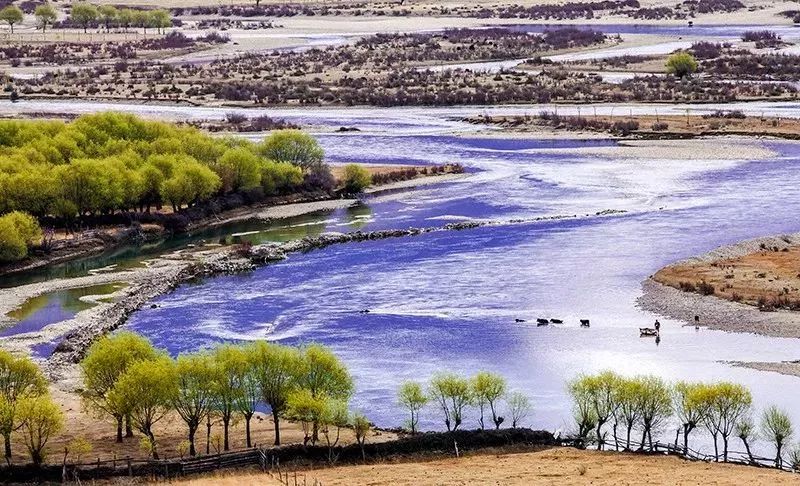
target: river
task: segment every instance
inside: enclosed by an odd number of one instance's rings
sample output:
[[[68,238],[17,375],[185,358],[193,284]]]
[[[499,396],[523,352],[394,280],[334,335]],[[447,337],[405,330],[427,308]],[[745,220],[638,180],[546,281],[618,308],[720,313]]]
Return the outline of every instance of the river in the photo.
[[[355,161],[406,164],[462,162],[473,174],[461,181],[433,186],[392,198],[373,197],[355,214],[316,215],[319,232],[437,225],[464,219],[505,220],[553,215],[580,215],[570,220],[485,227],[469,231],[432,233],[417,237],[341,245],[298,255],[250,274],[216,278],[180,288],[133,315],[127,327],[145,335],[174,354],[229,341],[265,339],[286,343],[320,342],[332,347],[354,373],[357,391],[352,404],[380,426],[401,426],[404,416],[394,397],[398,384],[405,379],[423,380],[439,369],[470,374],[485,368],[505,375],[512,387],[531,396],[536,410],[526,424],[549,429],[571,429],[565,382],[579,373],[610,368],[625,374],[652,373],[668,379],[733,380],[751,388],[758,409],[773,403],[787,409],[798,422],[796,378],[734,367],[725,362],[797,360],[797,341],[684,327],[678,322],[663,318],[661,344],[639,337],[637,327],[650,325],[658,316],[635,307],[642,281],[663,265],[734,241],[769,234],[797,231],[800,144],[762,141],[779,155],[766,160],[637,160],[587,154],[586,147],[615,145],[615,141],[541,140],[468,133],[476,128],[456,120],[462,115],[484,112],[484,108],[357,109],[252,110],[320,126],[359,126],[365,132],[342,135],[322,133],[318,136],[331,162]],[[166,118],[222,116],[228,110],[122,105],[104,105]],[[740,103],[723,108],[799,116],[800,104]],[[597,105],[597,111],[683,113],[683,105]],[[95,111],[97,103],[48,104],[51,111]],[[547,106],[485,107],[493,113],[537,111]],[[421,417],[424,428],[443,427],[432,407]],[[0,105],[0,110],[45,108],[33,102]],[[535,318],[563,318],[564,325],[536,327]],[[607,208],[627,212],[609,216],[590,216]],[[580,328],[578,319],[591,319],[591,328]],[[724,106],[698,105],[693,110],[713,110]],[[474,415],[469,415],[466,426],[477,426]],[[672,426],[662,437],[675,438]]]

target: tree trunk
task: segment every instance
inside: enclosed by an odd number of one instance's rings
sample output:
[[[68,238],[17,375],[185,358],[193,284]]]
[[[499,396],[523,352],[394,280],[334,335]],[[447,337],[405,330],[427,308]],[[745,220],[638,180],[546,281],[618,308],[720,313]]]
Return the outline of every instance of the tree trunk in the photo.
[[[230,417],[228,416],[223,416],[223,426],[224,430],[223,434],[224,436],[224,451],[229,451],[229,429]]]
[[[642,450],[644,450],[645,443],[647,435],[648,430],[646,426],[643,429],[641,442],[640,445],[639,449]]]
[[[152,454],[154,460],[159,460],[159,456],[158,454],[156,442],[153,434],[152,431],[148,430],[146,435],[147,435],[151,442]]]
[[[626,448],[626,450],[630,450],[630,446],[631,436],[632,426],[628,425],[630,426],[627,426]]]
[[[195,436],[197,428],[197,425],[189,424],[189,432],[188,436],[189,444],[189,455],[194,458],[197,454],[195,444]]]
[[[280,432],[279,417],[278,413],[273,409],[273,412],[272,412],[275,430],[275,438],[274,445],[278,446],[279,445],[281,440],[280,436]]]
[[[728,437],[725,435],[723,435],[723,461],[727,463],[728,455]]]
[[[782,459],[781,455],[782,449],[782,442],[781,444],[780,442],[776,444],[777,451],[776,458],[776,466],[777,468],[781,468],[782,464]]]
[[[753,458],[747,439],[748,438],[743,437],[741,439],[748,455],[749,461],[750,463],[754,463]]]
[[[718,462],[718,456],[719,458],[718,449],[718,439],[717,434],[712,434],[713,436],[714,444],[715,458],[715,462]]]
[[[245,416],[246,426],[246,445],[247,449],[252,447],[250,421],[251,423],[252,414]]]
[[[6,462],[10,467],[11,463],[11,459],[12,455],[11,444],[10,432],[3,434],[4,442],[4,454]]]
[[[207,427],[206,448],[206,455],[210,454],[210,440],[212,423],[211,422],[210,416],[207,417],[207,422],[206,427]]]
[[[117,423],[116,442],[118,443],[122,443],[123,441],[123,418],[121,415],[116,417]]]
[[[602,422],[598,420],[598,424],[596,430],[596,434],[598,442],[598,450],[603,450],[604,442],[603,438],[601,435],[601,429],[605,422],[604,421]]]
[[[125,415],[125,432],[126,430],[125,436],[129,438],[134,436],[131,423],[131,418],[129,415]]]

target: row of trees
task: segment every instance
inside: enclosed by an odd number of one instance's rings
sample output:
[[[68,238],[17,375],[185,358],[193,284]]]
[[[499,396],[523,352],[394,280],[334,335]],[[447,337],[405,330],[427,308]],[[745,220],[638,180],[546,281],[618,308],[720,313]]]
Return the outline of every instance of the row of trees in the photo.
[[[89,26],[101,24],[105,27],[107,31],[114,27],[123,27],[126,31],[130,27],[136,27],[143,28],[145,33],[147,28],[155,28],[160,34],[164,28],[172,27],[172,17],[168,10],[161,9],[149,10],[127,9],[120,9],[112,5],[102,5],[98,6],[82,1],[71,4],[69,23],[82,27],[85,33]]]
[[[88,407],[102,415],[114,419],[117,425],[117,441],[121,442],[124,423],[141,432],[153,457],[159,458],[154,426],[169,413],[176,413],[186,424],[188,431],[189,455],[196,455],[195,436],[205,421],[209,436],[212,417],[220,418],[223,428],[223,450],[230,449],[229,428],[234,418],[242,418],[245,424],[247,448],[252,446],[250,423],[258,407],[263,405],[270,409],[275,427],[275,445],[281,444],[280,424],[283,417],[302,423],[305,434],[304,443],[316,443],[323,435],[331,455],[338,442],[340,429],[349,426],[355,428],[358,441],[362,444],[370,425],[364,416],[351,414],[347,405],[354,389],[352,378],[346,368],[331,351],[320,345],[313,344],[297,348],[260,341],[244,345],[221,345],[211,350],[181,355],[172,360],[141,336],[125,331],[111,336],[102,338],[93,345],[81,365],[84,384],[82,395]]]
[[[68,220],[77,216],[113,213],[117,211],[148,211],[165,203],[171,204],[174,210],[206,200],[214,195],[260,188],[265,196],[292,192],[309,179],[320,180],[319,174],[329,174],[322,149],[311,136],[296,130],[275,131],[260,144],[234,137],[214,138],[193,128],[143,120],[132,115],[104,113],[81,117],[70,123],[55,121],[2,121],[0,127],[0,214],[15,210],[26,211],[39,218],[49,215]]]
[[[481,371],[470,378],[447,372],[435,374],[425,388],[420,382],[408,381],[403,383],[398,392],[398,402],[409,412],[410,417],[406,425],[412,434],[418,431],[420,412],[427,404],[434,404],[441,412],[447,431],[456,431],[462,424],[465,411],[470,408],[477,408],[479,415],[478,425],[485,430],[489,417],[495,429],[499,429],[502,423],[506,423],[506,417],[500,414],[504,411],[510,418],[511,427],[516,428],[529,415],[532,409],[530,401],[524,394],[514,391],[509,391],[506,380],[500,375],[485,371]]]
[[[752,463],[753,457],[750,447],[757,435],[775,445],[776,451],[775,466],[782,467],[784,447],[793,435],[792,424],[787,414],[773,406],[764,409],[757,427],[753,418],[752,397],[748,389],[741,385],[727,382],[709,383],[680,381],[672,385],[655,376],[623,377],[608,370],[594,375],[583,375],[570,382],[568,387],[573,403],[573,410],[578,436],[586,440],[594,438],[602,450],[610,431],[616,445],[622,440],[629,451],[636,446],[637,441],[632,442],[632,433],[639,432],[638,449],[653,445],[653,435],[665,430],[677,420],[676,447],[682,434],[684,453],[689,450],[689,435],[696,429],[706,429],[713,439],[716,458],[720,457],[718,446],[721,439],[723,462],[728,460],[729,442],[732,437],[739,437]],[[800,465],[800,445],[793,455]]]

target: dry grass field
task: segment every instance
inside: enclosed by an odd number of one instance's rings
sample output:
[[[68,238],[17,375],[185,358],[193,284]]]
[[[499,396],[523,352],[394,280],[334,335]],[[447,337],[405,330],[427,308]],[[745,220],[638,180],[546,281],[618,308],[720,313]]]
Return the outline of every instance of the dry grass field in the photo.
[[[800,484],[800,477],[789,473],[743,466],[685,461],[675,457],[651,456],[560,448],[524,453],[484,453],[466,456],[459,459],[449,458],[418,462],[406,462],[336,467],[297,472],[299,484],[313,485],[315,480],[326,486],[367,485],[373,486],[382,485],[516,485],[676,485],[779,485]],[[193,486],[211,486],[280,485],[277,479],[258,473],[230,473],[194,478],[178,483]],[[295,475],[290,472],[290,483]]]

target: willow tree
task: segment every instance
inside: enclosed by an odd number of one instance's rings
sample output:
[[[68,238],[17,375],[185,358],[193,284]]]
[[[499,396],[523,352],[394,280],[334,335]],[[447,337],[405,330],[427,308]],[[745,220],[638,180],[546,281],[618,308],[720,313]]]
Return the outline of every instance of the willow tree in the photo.
[[[131,365],[140,361],[155,359],[159,354],[147,338],[131,332],[123,331],[98,339],[88,350],[86,356],[80,364],[83,381],[82,399],[87,408],[101,414],[111,416],[116,422],[117,426],[116,441],[120,444],[123,440],[123,422],[125,418],[124,404],[117,401],[111,393],[120,377],[124,374]]]
[[[174,372],[177,388],[172,397],[172,406],[187,425],[188,429],[189,452],[190,456],[196,456],[195,435],[202,421],[211,412],[214,398],[214,382],[215,376],[214,363],[208,354],[201,352],[196,354],[181,355],[176,359]]]
[[[308,171],[323,165],[324,151],[313,137],[301,131],[300,130],[278,130],[269,135],[262,143],[259,148],[260,154],[267,159],[279,162],[288,162]]]
[[[673,403],[675,412],[681,424],[681,429],[683,437],[683,443],[684,453],[688,453],[688,439],[690,434],[696,427],[704,422],[708,414],[711,401],[710,398],[710,386],[703,383],[698,383],[681,381],[675,384],[673,388]]]
[[[213,410],[220,416],[223,426],[223,450],[228,451],[230,447],[229,434],[230,425],[238,402],[244,392],[243,385],[244,376],[248,371],[249,365],[242,347],[227,344],[223,344],[215,348],[212,353],[213,365],[213,376],[210,381],[213,395]]]
[[[46,381],[41,372],[34,362],[26,357],[17,358],[5,351],[0,350],[0,432],[4,440],[4,452],[6,461],[10,466],[12,457],[11,434],[21,426],[24,417],[20,417],[18,407],[22,401],[40,396],[46,393],[47,389]]]
[[[431,380],[429,386],[429,394],[434,401],[436,401],[442,410],[446,427],[448,431],[455,431],[462,423],[463,411],[472,401],[472,395],[468,379],[453,373],[437,373]]]
[[[43,463],[46,457],[45,448],[49,440],[64,428],[64,416],[60,408],[47,393],[42,395],[25,397],[20,401],[17,412],[20,423],[20,429],[19,434],[29,453],[32,463],[38,467]]]
[[[505,418],[497,415],[497,409],[498,403],[506,392],[507,387],[505,379],[500,375],[484,371],[479,371],[472,379],[472,393],[476,403],[479,407],[480,413],[479,422],[482,430],[485,428],[484,421],[484,410],[487,405],[490,411],[495,429],[499,429]]]
[[[330,389],[330,385],[323,385],[317,377],[301,376],[301,372],[311,373],[310,369],[304,368],[303,359],[297,349],[270,343],[262,340],[253,344],[248,351],[249,360],[252,367],[261,392],[261,400],[271,408],[275,430],[274,445],[280,445],[281,441],[280,428],[280,419],[286,412],[290,395],[299,385],[300,378],[304,378],[304,384],[315,398],[320,396],[325,389]],[[322,369],[316,373],[325,373]]]
[[[136,362],[129,367],[119,378],[110,394],[111,399],[121,404],[126,414],[130,415],[133,425],[147,438],[154,459],[159,459],[157,444],[153,431],[153,426],[161,420],[172,408],[173,401],[178,391],[174,362],[168,358],[164,357],[153,360]]]
[[[784,445],[790,440],[794,433],[791,420],[787,414],[776,406],[771,406],[764,410],[761,419],[760,428],[762,437],[774,443],[776,448],[776,454],[775,463],[778,468],[782,468],[782,454]]]
[[[646,438],[651,449],[653,442],[652,434],[654,430],[659,430],[672,414],[672,400],[669,386],[660,378],[653,376],[645,376],[634,379],[640,383],[640,392],[637,400],[641,415],[640,415],[642,434],[642,438],[640,448],[643,450]]]
[[[737,424],[751,411],[752,397],[748,389],[741,385],[727,382],[715,383],[708,415],[713,426],[722,438],[723,444],[723,461],[727,461],[729,438],[735,431]]]
[[[407,381],[402,383],[398,392],[398,402],[410,412],[410,418],[408,424],[412,435],[418,433],[419,414],[420,410],[429,402],[429,398],[425,393],[420,383],[412,381]]]
[[[352,378],[347,368],[331,350],[324,346],[317,344],[311,344],[302,349],[297,383],[300,388],[308,391],[314,399],[328,399],[348,401],[353,394],[354,386]],[[318,440],[318,429],[319,424],[315,422],[313,426],[313,441]]]

